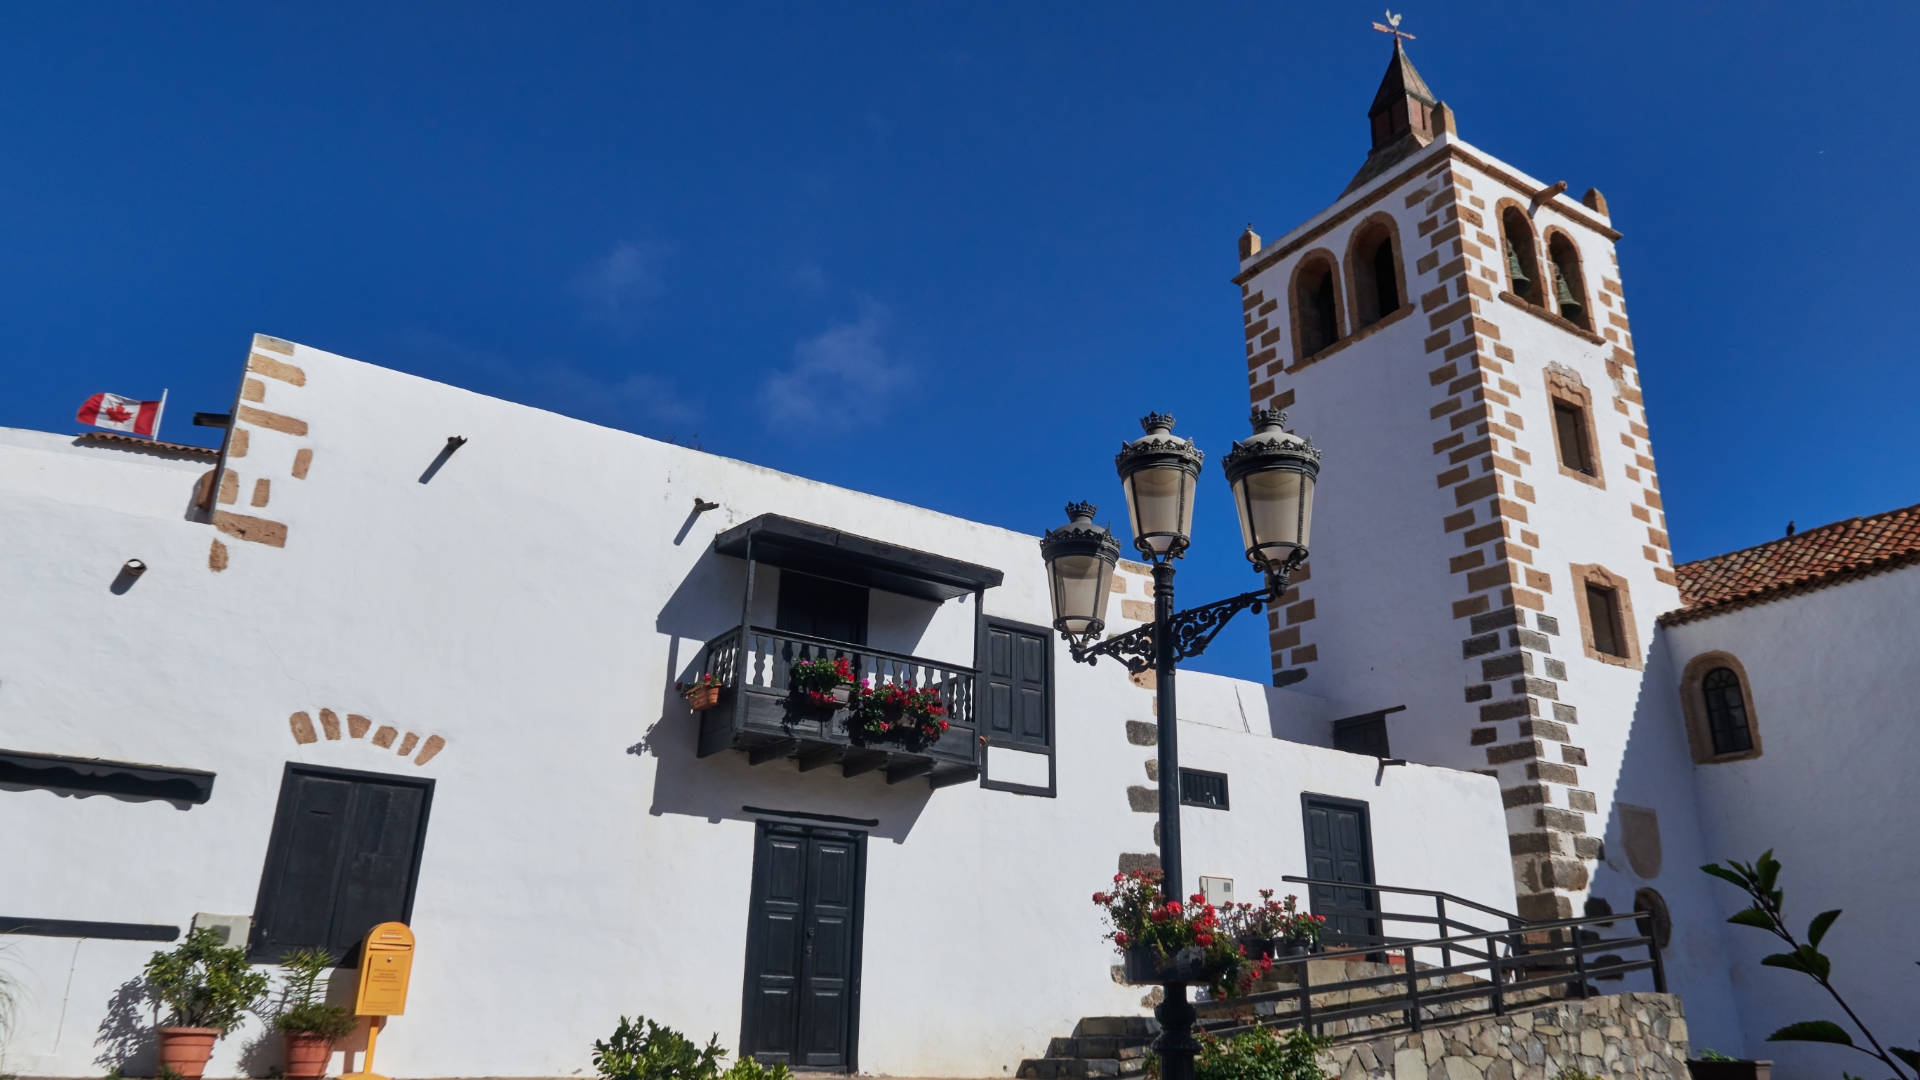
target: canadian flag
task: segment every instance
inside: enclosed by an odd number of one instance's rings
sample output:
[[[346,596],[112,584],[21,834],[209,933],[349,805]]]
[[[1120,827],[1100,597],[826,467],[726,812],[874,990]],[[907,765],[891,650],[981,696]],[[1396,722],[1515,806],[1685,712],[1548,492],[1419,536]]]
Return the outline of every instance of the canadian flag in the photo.
[[[82,424],[149,437],[154,437],[162,401],[143,401],[109,393],[97,393],[86,400],[78,411],[77,418]]]

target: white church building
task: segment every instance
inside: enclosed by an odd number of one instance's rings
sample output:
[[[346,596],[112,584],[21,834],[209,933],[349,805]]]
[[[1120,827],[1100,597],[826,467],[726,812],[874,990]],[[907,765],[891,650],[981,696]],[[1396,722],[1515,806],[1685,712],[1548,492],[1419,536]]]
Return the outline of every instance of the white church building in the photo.
[[[119,436],[0,430],[0,941],[23,992],[0,1072],[62,1078],[151,1071],[150,1017],[130,1007],[143,960],[197,923],[236,926],[261,963],[305,943],[351,952],[374,922],[406,920],[419,941],[409,1006],[380,1039],[379,1068],[393,1077],[578,1076],[618,1015],[638,1013],[794,1065],[896,1076],[1005,1077],[1085,1016],[1144,1015],[1140,988],[1117,984],[1087,895],[1119,871],[1156,862],[1153,688],[1115,664],[1076,665],[1054,632],[1036,531],[1017,533],[502,401],[261,334],[246,352],[225,444],[216,452]],[[1185,871],[1254,888],[1330,865],[1346,881],[1439,893],[1533,922],[1642,910],[1694,1045],[1831,1074],[1823,1051],[1762,1042],[1779,1025],[1828,1013],[1792,976],[1758,966],[1763,935],[1722,924],[1741,899],[1696,867],[1773,848],[1787,866],[1791,916],[1846,908],[1826,946],[1869,1023],[1905,1021],[1906,898],[1920,886],[1920,854],[1859,797],[1899,791],[1920,751],[1913,699],[1898,686],[1920,599],[1920,508],[1830,525],[1742,552],[1673,565],[1606,199],[1532,177],[1467,142],[1398,47],[1372,108],[1372,151],[1338,200],[1277,238],[1241,237],[1237,264],[1251,400],[1340,445],[1314,514],[1314,555],[1271,611],[1271,682],[1182,675],[1180,717]],[[874,749],[788,712],[786,673],[795,660],[839,654],[871,678],[942,687],[952,727],[931,745]],[[219,1045],[209,1076],[267,1075],[278,1046],[253,1020]],[[1125,561],[1114,579],[1111,631],[1152,617],[1147,568]],[[705,672],[722,681],[720,704],[696,714],[675,687]],[[1644,970],[1600,990],[1652,988]]]

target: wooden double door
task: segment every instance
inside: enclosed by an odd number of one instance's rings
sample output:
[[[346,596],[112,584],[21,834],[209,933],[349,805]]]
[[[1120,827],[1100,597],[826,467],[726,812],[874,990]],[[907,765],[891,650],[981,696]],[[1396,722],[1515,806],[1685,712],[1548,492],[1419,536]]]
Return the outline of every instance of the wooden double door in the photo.
[[[864,884],[865,833],[763,821],[757,830],[749,929],[741,1053],[768,1063],[783,1062],[791,1067],[851,1071],[855,1069]]]
[[[1377,943],[1381,930],[1380,921],[1371,914],[1379,910],[1373,891],[1358,886],[1375,885],[1367,803],[1306,793],[1303,802],[1308,878],[1343,884],[1309,886],[1309,898],[1312,911],[1326,915],[1325,936],[1333,947],[1350,947]]]

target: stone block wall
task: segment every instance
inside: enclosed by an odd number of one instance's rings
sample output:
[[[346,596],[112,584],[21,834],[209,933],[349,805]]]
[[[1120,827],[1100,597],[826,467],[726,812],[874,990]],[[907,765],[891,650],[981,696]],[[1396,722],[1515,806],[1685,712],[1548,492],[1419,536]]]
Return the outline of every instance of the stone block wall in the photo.
[[[1561,1002],[1550,1006],[1430,1030],[1335,1046],[1324,1057],[1330,1074],[1346,1080],[1550,1080],[1568,1066],[1603,1079],[1687,1078],[1688,1035],[1680,998],[1670,994],[1632,993]]]

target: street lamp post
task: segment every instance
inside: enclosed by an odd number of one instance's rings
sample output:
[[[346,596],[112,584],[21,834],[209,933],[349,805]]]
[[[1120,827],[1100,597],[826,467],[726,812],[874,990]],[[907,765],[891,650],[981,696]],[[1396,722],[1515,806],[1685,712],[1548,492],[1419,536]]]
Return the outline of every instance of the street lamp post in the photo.
[[[1313,494],[1322,452],[1284,429],[1284,413],[1258,409],[1253,415],[1254,435],[1235,444],[1222,462],[1238,511],[1246,557],[1266,578],[1265,587],[1185,611],[1174,611],[1173,559],[1182,557],[1190,542],[1193,501],[1204,455],[1190,441],[1172,436],[1173,417],[1154,413],[1141,420],[1145,435],[1123,446],[1115,462],[1124,487],[1136,550],[1150,562],[1154,581],[1153,622],[1101,641],[1113,570],[1120,551],[1118,541],[1092,520],[1096,507],[1085,502],[1068,505],[1069,524],[1047,533],[1039,543],[1048,569],[1055,624],[1076,661],[1094,664],[1102,655],[1118,661],[1133,673],[1155,672],[1162,898],[1178,903],[1182,898],[1179,770],[1175,678],[1177,661],[1200,655],[1235,613],[1260,610],[1284,594],[1290,574],[1306,558]],[[1196,1045],[1192,1033],[1195,1014],[1184,982],[1169,982],[1155,1014],[1163,1030],[1153,1046],[1161,1058],[1163,1080],[1192,1080]]]

